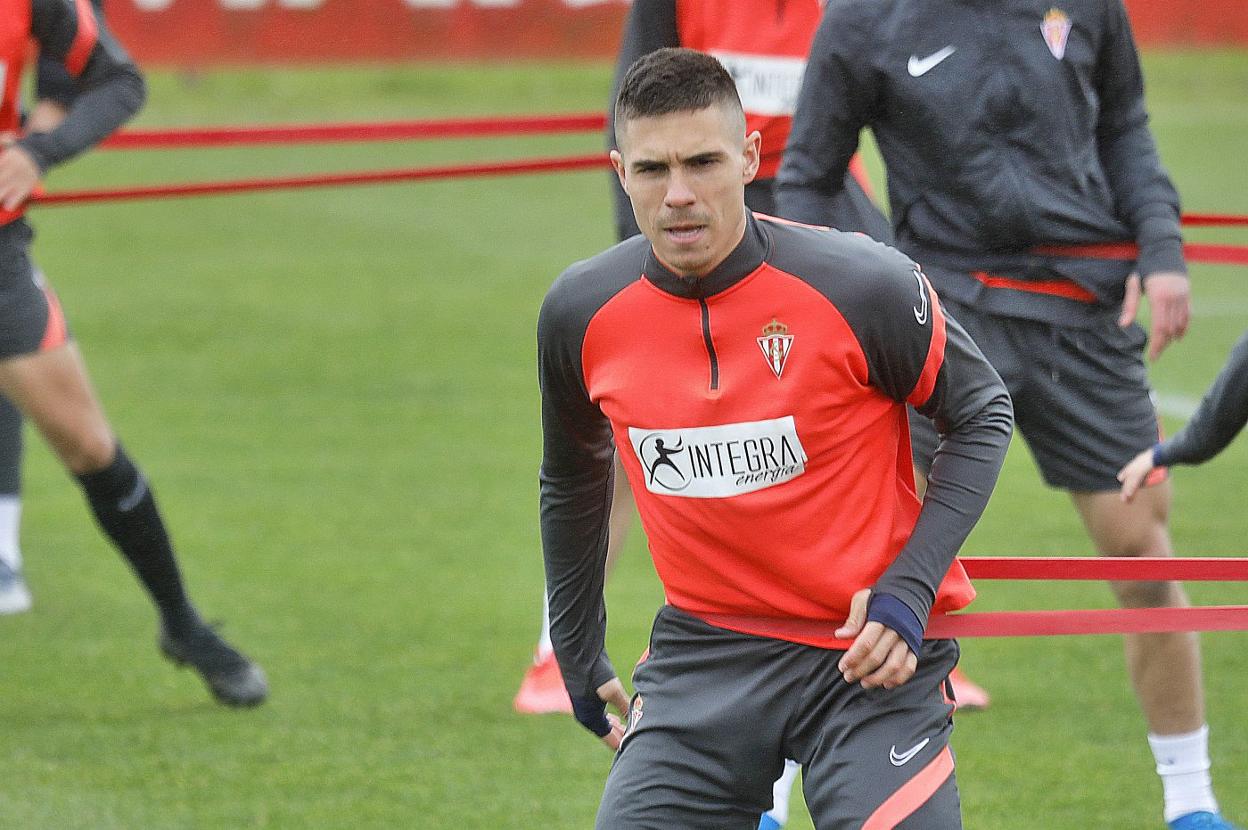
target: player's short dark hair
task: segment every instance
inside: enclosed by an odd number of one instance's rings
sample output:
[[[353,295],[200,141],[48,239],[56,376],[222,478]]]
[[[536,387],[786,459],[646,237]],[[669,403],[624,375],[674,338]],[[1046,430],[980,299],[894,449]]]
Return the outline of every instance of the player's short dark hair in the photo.
[[[615,122],[617,133],[621,125],[631,119],[697,111],[716,105],[727,105],[741,111],[742,107],[735,82],[721,63],[710,55],[686,48],[662,48],[641,57],[630,67],[621,83],[615,104]]]

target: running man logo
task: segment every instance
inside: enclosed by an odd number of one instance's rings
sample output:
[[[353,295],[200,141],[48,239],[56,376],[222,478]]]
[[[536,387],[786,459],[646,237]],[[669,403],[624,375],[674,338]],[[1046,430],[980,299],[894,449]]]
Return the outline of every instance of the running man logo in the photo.
[[[629,438],[637,457],[642,464],[646,489],[655,494],[692,498],[719,498],[735,496],[782,484],[804,473],[807,458],[797,433],[793,416],[771,420],[703,427],[649,430],[629,427]]]

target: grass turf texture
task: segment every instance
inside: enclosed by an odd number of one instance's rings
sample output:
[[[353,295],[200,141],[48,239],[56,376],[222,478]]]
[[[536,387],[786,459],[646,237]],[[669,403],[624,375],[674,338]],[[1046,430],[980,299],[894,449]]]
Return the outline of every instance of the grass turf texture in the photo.
[[[590,827],[610,756],[568,718],[515,716],[509,704],[537,634],[541,584],[535,510],[539,444],[532,334],[540,296],[561,268],[611,242],[604,173],[585,173],[37,210],[37,258],[57,286],[111,417],[161,497],[193,592],[206,614],[269,669],[274,698],[258,711],[232,712],[213,705],[196,678],[159,660],[151,611],[119,559],[96,534],[75,489],[36,440],[27,460],[24,545],[37,607],[27,616],[0,619],[0,825],[25,828]],[[991,711],[960,718],[956,738],[967,828],[1160,828],[1160,791],[1115,637],[965,641],[964,666],[995,694]],[[605,102],[609,71],[604,66],[520,66],[155,74],[143,125],[363,119],[596,109]],[[1240,154],[1248,142],[1248,66],[1242,53],[1151,54],[1145,63],[1160,149],[1191,210],[1248,213],[1248,189]],[[598,137],[575,137],[95,155],[55,173],[52,189],[593,151]],[[1064,495],[1043,489],[1024,448],[1016,444],[989,512],[967,546],[968,554],[1075,554],[1090,548]],[[1153,368],[1156,386],[1170,397],[1199,397],[1248,319],[1241,268],[1196,267],[1194,329]],[[1244,555],[1247,439],[1214,462],[1176,473],[1175,542],[1187,554]],[[1248,817],[1248,732],[1243,725],[1245,633],[1205,636],[1206,679],[1219,795],[1231,816]],[[611,652],[623,672],[643,647],[660,592],[637,533],[609,589]],[[982,583],[976,610],[1112,606],[1104,585]],[[1243,602],[1244,585],[1193,586],[1197,603]],[[1248,241],[1241,232],[1190,233],[1192,239]],[[796,797],[792,828],[811,827]]]

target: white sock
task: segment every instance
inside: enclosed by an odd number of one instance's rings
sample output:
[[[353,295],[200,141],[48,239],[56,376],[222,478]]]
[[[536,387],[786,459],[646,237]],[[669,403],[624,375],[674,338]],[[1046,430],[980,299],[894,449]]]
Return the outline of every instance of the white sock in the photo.
[[[537,649],[537,658],[539,662],[553,653],[553,645],[550,635],[550,624],[548,599],[545,590],[543,592],[543,609],[542,626]]]
[[[2,495],[0,499],[0,559],[14,571],[20,571],[22,563],[19,542],[19,534],[21,503],[20,497],[16,495]]]
[[[773,807],[766,813],[780,825],[786,824],[789,813],[789,805],[792,787],[801,766],[795,761],[786,758],[784,769],[781,775],[773,784]]]
[[[1157,771],[1162,780],[1164,799],[1164,820],[1168,822],[1187,814],[1199,811],[1218,812],[1218,806],[1213,794],[1210,773],[1211,764],[1208,753],[1208,728],[1206,724],[1192,733],[1161,736],[1150,734],[1148,740],[1157,763]]]

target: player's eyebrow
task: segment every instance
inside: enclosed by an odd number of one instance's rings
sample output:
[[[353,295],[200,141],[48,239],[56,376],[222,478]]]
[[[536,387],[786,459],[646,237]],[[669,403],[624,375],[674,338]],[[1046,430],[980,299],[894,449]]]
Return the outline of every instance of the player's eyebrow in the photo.
[[[723,151],[715,150],[696,154],[681,161],[686,166],[696,165],[721,160],[727,155]]]

